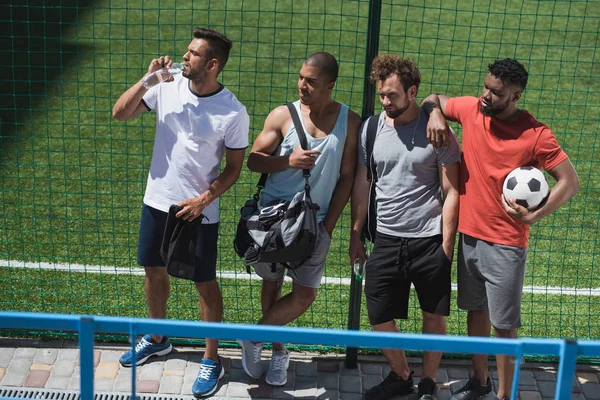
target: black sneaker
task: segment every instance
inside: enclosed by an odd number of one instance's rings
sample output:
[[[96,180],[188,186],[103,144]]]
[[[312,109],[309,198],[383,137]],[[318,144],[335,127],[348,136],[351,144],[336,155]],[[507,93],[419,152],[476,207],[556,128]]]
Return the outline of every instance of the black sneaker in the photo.
[[[473,377],[464,386],[454,393],[450,400],[472,400],[479,399],[492,391],[492,386],[490,378],[488,376],[487,381],[485,386],[481,385],[481,383],[478,378]]]
[[[419,400],[437,400],[436,393],[437,385],[432,379],[426,378],[419,382],[418,387],[418,396],[417,396]]]
[[[415,372],[411,372],[407,380],[401,378],[392,370],[387,377],[378,385],[373,387],[364,393],[363,400],[386,400],[391,398],[395,395],[407,395],[414,392],[413,373]]]

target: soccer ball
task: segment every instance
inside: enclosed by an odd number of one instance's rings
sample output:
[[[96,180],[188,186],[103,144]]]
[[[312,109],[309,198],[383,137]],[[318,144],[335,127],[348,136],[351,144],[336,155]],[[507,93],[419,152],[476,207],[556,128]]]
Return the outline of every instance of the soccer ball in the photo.
[[[515,200],[517,204],[521,205],[529,210],[534,210],[547,198],[549,190],[549,185],[544,175],[540,170],[530,166],[523,166],[515,169],[504,179],[503,192],[505,198]]]

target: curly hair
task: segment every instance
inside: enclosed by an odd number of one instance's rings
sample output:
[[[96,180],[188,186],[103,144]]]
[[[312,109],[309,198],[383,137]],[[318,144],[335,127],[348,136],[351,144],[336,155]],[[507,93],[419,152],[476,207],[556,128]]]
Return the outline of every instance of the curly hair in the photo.
[[[225,35],[211,29],[198,27],[193,32],[194,38],[207,40],[209,50],[206,56],[210,59],[215,58],[218,60],[219,67],[219,71],[222,71],[228,60],[230,51],[232,47],[232,41],[228,39]]]
[[[404,59],[399,56],[388,54],[380,54],[374,59],[372,64],[370,78],[372,82],[382,81],[387,79],[393,75],[397,75],[406,92],[413,84],[418,89],[421,79],[421,75],[414,62],[409,59]]]
[[[497,60],[493,63],[488,65],[488,70],[491,75],[501,80],[506,84],[519,86],[524,90],[528,81],[528,73],[523,65],[514,59],[506,58],[501,60]]]

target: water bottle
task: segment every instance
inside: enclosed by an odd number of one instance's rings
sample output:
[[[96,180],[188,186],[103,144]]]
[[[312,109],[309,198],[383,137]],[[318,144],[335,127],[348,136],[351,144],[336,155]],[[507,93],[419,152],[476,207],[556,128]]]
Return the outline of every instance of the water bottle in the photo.
[[[358,258],[354,260],[353,269],[357,280],[361,280],[363,279],[364,269],[364,260],[360,258]]]
[[[151,74],[147,75],[142,78],[142,83],[144,88],[149,89],[154,86],[162,82],[171,76],[181,73],[184,68],[184,63],[173,63],[170,68],[165,67],[158,70]]]

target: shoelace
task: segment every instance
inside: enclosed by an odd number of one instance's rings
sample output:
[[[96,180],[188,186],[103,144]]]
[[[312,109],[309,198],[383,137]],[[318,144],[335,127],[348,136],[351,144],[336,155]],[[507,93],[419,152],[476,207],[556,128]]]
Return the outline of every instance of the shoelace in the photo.
[[[143,339],[138,342],[138,343],[135,348],[135,352],[138,353],[145,349],[146,348],[151,346],[153,344]]]
[[[216,365],[211,365],[201,364],[200,367],[199,373],[199,377],[204,380],[209,380],[213,369],[214,369]]]
[[[263,345],[261,344],[253,344],[253,350],[254,362],[256,363],[260,363],[261,359],[261,354],[263,349]]]
[[[284,368],[285,362],[287,359],[287,355],[283,355],[285,356],[277,356],[272,358],[272,363],[271,361],[272,369],[275,370],[283,370]]]

